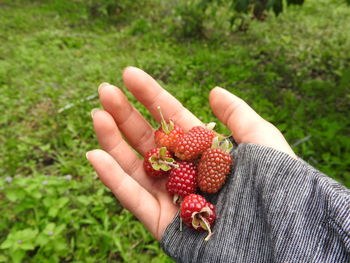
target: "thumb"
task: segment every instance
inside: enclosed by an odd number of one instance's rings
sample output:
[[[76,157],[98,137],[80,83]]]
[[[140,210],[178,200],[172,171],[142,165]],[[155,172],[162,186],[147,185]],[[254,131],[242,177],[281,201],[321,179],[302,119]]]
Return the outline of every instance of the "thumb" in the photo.
[[[209,94],[209,99],[210,105],[214,113],[222,123],[226,125],[230,130],[234,138],[237,143],[253,143],[268,146],[287,153],[295,157],[294,153],[282,134],[278,129],[259,115],[243,100],[224,89],[216,86]]]

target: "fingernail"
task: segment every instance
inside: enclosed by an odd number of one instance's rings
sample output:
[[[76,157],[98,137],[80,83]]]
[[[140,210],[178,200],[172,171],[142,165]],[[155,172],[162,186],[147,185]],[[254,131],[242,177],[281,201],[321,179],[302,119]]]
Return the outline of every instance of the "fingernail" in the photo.
[[[95,113],[101,109],[95,108],[91,110],[91,117],[93,118]]]
[[[109,83],[105,82],[104,82],[100,84],[98,88],[98,93],[102,87],[110,85]]]
[[[89,157],[88,157],[90,152],[92,151],[88,151],[87,153],[86,151],[86,157],[89,161]]]

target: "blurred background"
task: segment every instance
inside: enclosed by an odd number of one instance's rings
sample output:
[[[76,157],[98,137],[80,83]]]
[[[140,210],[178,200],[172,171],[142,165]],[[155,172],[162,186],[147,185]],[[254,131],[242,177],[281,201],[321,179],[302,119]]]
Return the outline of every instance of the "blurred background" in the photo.
[[[243,98],[260,114],[280,129],[299,156],[318,169],[350,188],[350,8],[346,0],[191,0],[187,1],[159,0],[0,0],[0,215],[0,262],[172,262],[161,250],[158,243],[131,214],[122,208],[107,189],[101,184],[85,158],[85,151],[98,147],[91,123],[90,110],[98,106],[97,87],[102,81],[110,82],[123,89],[139,110],[157,127],[143,107],[132,98],[123,85],[121,74],[124,67],[131,65],[142,68],[156,79],[204,122],[216,121],[207,102],[209,90],[215,86],[221,86]],[[218,125],[218,131],[229,134],[224,125]]]

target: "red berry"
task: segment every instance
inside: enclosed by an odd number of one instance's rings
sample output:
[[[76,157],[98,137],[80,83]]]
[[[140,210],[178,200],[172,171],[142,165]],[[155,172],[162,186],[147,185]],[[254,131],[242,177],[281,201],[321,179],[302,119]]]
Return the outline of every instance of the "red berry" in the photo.
[[[208,235],[205,240],[208,240],[212,234],[211,229],[216,217],[215,208],[213,204],[207,202],[205,198],[199,195],[195,194],[190,194],[184,198],[181,204],[180,209],[180,216],[184,223],[188,226],[198,231],[209,231]]]
[[[183,129],[173,123],[172,119],[167,123],[164,118],[162,114],[159,106],[158,105],[158,109],[161,116],[161,126],[156,130],[154,135],[155,143],[158,147],[166,147],[169,151],[173,152],[175,150],[175,146],[179,138],[183,136],[184,132]]]
[[[144,159],[143,165],[146,173],[150,176],[155,177],[164,177],[168,175],[174,161],[170,152],[164,147],[160,148],[155,148],[150,150],[145,154]]]
[[[232,158],[230,154],[219,148],[214,149],[208,148],[202,155],[198,165],[198,185],[201,191],[208,193],[216,193],[222,186],[225,182],[228,173],[229,173],[232,163]]]
[[[207,129],[200,126],[197,126],[192,128],[189,132],[185,134],[179,139],[175,148],[175,155],[182,160],[194,160],[208,148],[211,146],[215,134],[213,130]]]
[[[155,143],[158,147],[166,147],[168,150],[173,152],[175,150],[175,146],[178,140],[178,139],[182,137],[184,133],[182,129],[178,126],[174,125],[172,130],[167,132],[162,128],[162,126],[157,130],[156,130],[154,135]]]
[[[193,162],[179,161],[175,163],[179,166],[177,168],[173,168],[170,172],[167,184],[167,188],[168,192],[176,196],[184,197],[196,191],[197,183],[197,167]]]

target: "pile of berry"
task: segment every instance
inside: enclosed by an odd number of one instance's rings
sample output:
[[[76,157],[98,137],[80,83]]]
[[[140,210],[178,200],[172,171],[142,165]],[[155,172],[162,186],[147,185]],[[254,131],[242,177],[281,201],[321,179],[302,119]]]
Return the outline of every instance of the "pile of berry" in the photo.
[[[197,189],[205,193],[217,193],[225,182],[226,178],[229,173],[233,160],[229,153],[232,148],[231,142],[227,139],[213,131],[214,126],[210,124],[205,127],[199,126],[195,126],[186,133],[172,121],[166,122],[163,117],[159,107],[158,108],[162,119],[160,128],[155,131],[154,137],[157,148],[152,149],[147,152],[144,157],[144,169],[149,176],[159,178],[168,178],[166,187],[169,193],[173,195],[173,202],[180,205],[180,216],[183,222],[188,226],[198,231],[208,231],[207,241],[212,233],[211,229],[216,217],[215,208],[213,204],[207,202],[205,198],[196,193]]]

